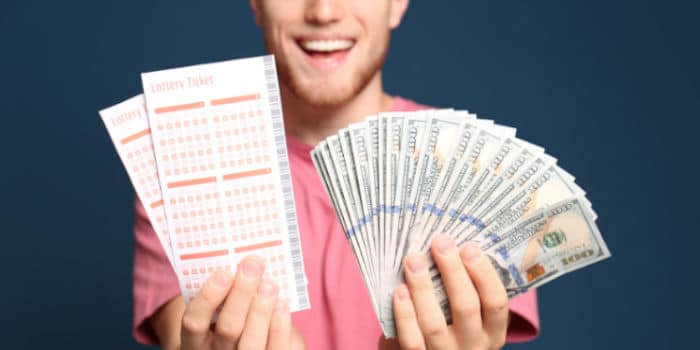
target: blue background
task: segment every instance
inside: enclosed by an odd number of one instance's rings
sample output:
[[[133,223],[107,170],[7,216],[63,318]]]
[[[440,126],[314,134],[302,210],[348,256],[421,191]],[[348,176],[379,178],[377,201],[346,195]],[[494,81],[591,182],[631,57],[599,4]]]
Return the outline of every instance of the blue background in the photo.
[[[599,225],[613,253],[613,258],[553,282],[540,290],[542,334],[538,340],[515,349],[690,348],[699,309],[696,302],[698,233],[696,227],[698,113],[700,106],[698,1],[592,0],[580,1],[413,1],[402,26],[395,33],[384,73],[387,90],[432,105],[465,108],[519,129],[519,136],[545,146],[586,190],[600,216]],[[118,349],[141,348],[131,339],[132,188],[96,111],[140,92],[140,72],[260,54],[264,51],[246,1],[207,2],[197,5],[191,1],[2,1],[0,16],[0,122],[1,183],[0,342],[5,349],[56,347]]]

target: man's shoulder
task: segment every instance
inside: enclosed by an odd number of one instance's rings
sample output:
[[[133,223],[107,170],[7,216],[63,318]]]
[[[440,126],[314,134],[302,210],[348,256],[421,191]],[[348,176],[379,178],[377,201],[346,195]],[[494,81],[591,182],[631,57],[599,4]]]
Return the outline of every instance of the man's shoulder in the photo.
[[[398,96],[394,96],[394,102],[392,107],[392,111],[401,112],[417,111],[418,110],[432,109],[433,107],[416,102],[413,100],[405,98]]]

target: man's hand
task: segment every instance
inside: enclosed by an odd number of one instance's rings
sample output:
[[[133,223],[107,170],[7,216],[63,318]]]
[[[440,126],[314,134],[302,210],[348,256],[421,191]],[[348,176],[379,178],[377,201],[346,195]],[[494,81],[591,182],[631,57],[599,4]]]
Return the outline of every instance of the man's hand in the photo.
[[[292,330],[291,317],[286,303],[277,299],[278,287],[271,281],[263,279],[264,265],[260,259],[249,257],[240,262],[235,278],[224,271],[218,271],[210,277],[185,309],[181,324],[181,349],[299,349],[305,347],[302,338]],[[215,324],[211,324],[217,308],[221,308]]]
[[[488,259],[476,245],[469,244],[458,250],[451,238],[443,236],[433,240],[431,249],[433,258],[439,269],[450,304],[453,322],[448,326],[438,304],[430,277],[427,259],[419,254],[409,254],[404,260],[406,285],[402,285],[396,288],[393,299],[399,346],[404,349],[497,349],[504,346],[509,316],[507,294],[495,270]]]

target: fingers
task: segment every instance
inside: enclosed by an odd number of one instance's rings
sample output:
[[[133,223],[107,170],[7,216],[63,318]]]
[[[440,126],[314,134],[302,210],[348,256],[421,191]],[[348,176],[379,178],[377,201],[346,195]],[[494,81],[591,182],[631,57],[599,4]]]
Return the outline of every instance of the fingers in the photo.
[[[291,336],[291,318],[288,304],[285,300],[278,299],[274,310],[272,316],[270,323],[267,345],[267,350],[284,349],[288,348],[292,341]]]
[[[411,299],[410,293],[406,285],[402,284],[395,289],[393,302],[394,308],[394,316],[396,324],[398,341],[401,349],[407,350],[424,349],[424,340],[416,318],[416,314]]]
[[[209,340],[209,331],[211,322],[215,312],[218,307],[225,299],[231,287],[232,280],[232,276],[224,271],[217,271],[206,281],[201,289],[188,305],[185,310],[182,321],[182,349],[199,349],[204,347]]]
[[[245,325],[238,346],[242,349],[265,349],[268,337],[268,333],[273,310],[277,301],[278,288],[276,284],[269,280],[263,280],[258,289],[254,300],[248,313]]]
[[[481,298],[481,304],[483,324],[484,329],[492,341],[501,345],[505,342],[508,322],[508,298],[504,287],[496,271],[486,255],[481,250],[477,245],[471,243],[466,245],[461,249],[460,254],[461,259],[465,266],[473,283]]]
[[[404,260],[406,280],[417,318],[417,322],[427,346],[431,348],[439,349],[446,348],[449,343],[449,334],[445,319],[436,299],[435,293],[428,269],[428,265],[427,258],[419,253],[409,253]]]
[[[434,260],[441,274],[441,276],[450,304],[454,326],[457,332],[457,336],[461,338],[481,331],[482,327],[480,297],[471,281],[463,263],[460,258],[459,251],[453,239],[447,236],[439,236],[432,241],[432,251]]]
[[[235,348],[240,338],[244,328],[251,304],[255,298],[264,270],[264,264],[261,259],[254,257],[247,257],[238,264],[235,280],[217,320],[215,329],[214,346],[217,349],[228,349]]]

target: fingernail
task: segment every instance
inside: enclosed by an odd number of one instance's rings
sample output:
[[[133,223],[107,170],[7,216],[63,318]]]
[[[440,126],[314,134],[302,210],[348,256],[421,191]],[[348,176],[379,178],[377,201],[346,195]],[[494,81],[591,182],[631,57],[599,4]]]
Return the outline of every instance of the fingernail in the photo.
[[[420,273],[427,271],[427,265],[426,258],[422,254],[418,253],[412,253],[407,256],[406,264],[408,268],[411,272],[415,274]]]
[[[269,297],[267,298],[274,296],[276,292],[275,287],[275,286],[272,282],[265,280],[263,281],[262,281],[258,289],[258,295],[262,296],[263,297]]]
[[[481,250],[476,244],[470,243],[466,245],[465,245],[461,252],[462,257],[465,262],[469,263],[473,262],[477,259],[482,255],[482,251]]]
[[[397,295],[400,300],[406,300],[410,298],[410,293],[406,285],[405,284],[401,284],[403,285],[398,286],[396,290]]]
[[[456,251],[456,246],[454,240],[448,236],[442,236],[438,238],[437,238],[435,243],[435,247],[440,254],[443,255],[447,255],[452,254]]]
[[[224,289],[229,287],[232,281],[232,280],[231,276],[227,273],[223,271],[216,271],[212,278],[215,284]]]
[[[244,275],[251,278],[257,278],[261,276],[263,271],[263,266],[260,262],[253,258],[245,258],[241,263],[240,267]]]

